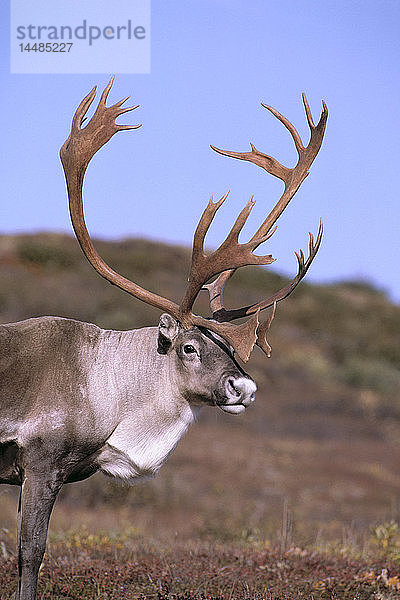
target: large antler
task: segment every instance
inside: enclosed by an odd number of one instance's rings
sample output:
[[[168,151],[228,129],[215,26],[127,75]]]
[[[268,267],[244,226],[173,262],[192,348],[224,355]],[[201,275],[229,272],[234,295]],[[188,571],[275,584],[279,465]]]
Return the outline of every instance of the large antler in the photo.
[[[211,199],[201,218],[194,237],[193,251],[188,288],[180,306],[170,300],[148,291],[114,271],[99,255],[92,244],[84,219],[82,191],[85,172],[93,155],[119,131],[134,129],[140,126],[120,125],[114,121],[119,116],[138,107],[121,108],[128,97],[109,107],[106,106],[106,101],[113,83],[113,77],[102,94],[97,108],[93,116],[86,126],[82,127],[85,116],[96,95],[96,87],[83,99],[74,116],[70,135],[61,149],[60,154],[67,182],[71,219],[76,236],[86,257],[99,274],[115,285],[137,298],[149,304],[169,313],[180,321],[184,327],[198,326],[206,328],[221,336],[232,345],[241,359],[247,361],[255,342],[269,355],[269,346],[266,340],[266,334],[273,316],[274,308],[268,320],[259,327],[258,315],[260,310],[265,309],[264,302],[235,311],[226,311],[227,318],[223,320],[221,310],[225,311],[221,304],[216,320],[206,319],[192,312],[193,305],[199,292],[210,279],[216,275],[221,274],[217,281],[221,281],[237,268],[247,265],[260,265],[269,264],[274,260],[271,255],[255,256],[252,252],[272,235],[270,215],[249,242],[239,245],[238,238],[254,204],[251,198],[240,214],[227,237],[217,250],[209,255],[204,254],[204,238],[216,212],[225,200],[228,194],[215,203]],[[315,245],[310,242],[313,251],[305,263],[302,253],[298,258],[304,272],[308,269],[310,263],[318,248],[320,241],[320,234]],[[247,321],[238,325],[227,322],[245,315],[251,315]],[[276,171],[293,171],[281,166]],[[264,157],[276,165],[280,164],[269,157]],[[209,286],[209,290],[216,286],[215,282]],[[274,307],[279,298],[272,301]],[[272,214],[277,215],[276,206]],[[237,155],[238,158],[247,158]]]
[[[96,95],[96,85],[91,91],[81,102],[73,118],[71,132],[60,151],[60,155],[64,170],[68,189],[70,213],[73,227],[77,238],[86,257],[99,274],[113,284],[143,301],[177,316],[179,307],[171,301],[146,290],[117,273],[99,256],[92,243],[84,220],[82,191],[84,178],[87,167],[94,154],[118,132],[126,130],[137,129],[140,125],[134,126],[116,124],[115,120],[119,116],[130,111],[135,110],[138,106],[123,108],[122,105],[127,101],[128,97],[107,108],[106,101],[112,86],[114,78],[112,78],[102,94],[98,106],[93,116],[86,126],[82,127],[86,115]]]
[[[282,165],[275,159],[259,151],[251,144],[252,152],[232,152],[210,146],[217,152],[223,155],[252,162],[283,181],[285,185],[283,193],[279,200],[250,241],[254,242],[264,236],[273,234],[276,228],[272,228],[309,173],[309,169],[321,146],[327,121],[328,110],[324,100],[321,116],[317,126],[313,123],[311,112],[304,92],[302,96],[308,124],[310,129],[310,141],[305,148],[296,129],[288,120],[272,107],[262,104],[266,108],[287,128],[293,139],[298,155],[297,164],[292,169]],[[323,229],[321,220],[315,242],[312,234],[309,232],[309,255],[306,261],[302,250],[295,253],[298,261],[298,271],[296,277],[286,286],[261,302],[237,309],[228,310],[224,307],[222,298],[224,286],[234,273],[234,269],[226,270],[212,283],[204,286],[209,292],[211,309],[215,320],[225,322],[253,314],[258,311],[274,306],[289,295],[305,275],[313,260],[320,246]]]
[[[247,360],[256,340],[256,332],[258,325],[257,315],[238,326],[227,323],[217,323],[194,314],[189,310],[185,311],[172,301],[146,290],[113,270],[98,254],[91,241],[84,218],[82,193],[84,177],[88,164],[96,152],[111,139],[114,134],[120,131],[135,129],[140,126],[120,125],[114,121],[119,116],[138,107],[121,108],[126,98],[109,107],[106,106],[106,101],[112,86],[114,78],[112,78],[100,97],[99,104],[91,120],[82,128],[85,116],[96,95],[96,87],[82,100],[73,118],[71,132],[61,149],[60,154],[66,178],[71,219],[76,236],[86,257],[97,272],[111,283],[139,299],[170,314],[181,321],[185,327],[197,326],[206,328],[224,337],[236,350],[240,358]],[[212,268],[203,272],[202,276],[211,277],[221,271]],[[229,264],[229,268],[248,264],[245,259]],[[221,270],[226,269],[225,263],[221,261]],[[206,280],[199,283],[199,290]],[[205,216],[199,226],[204,223]],[[193,301],[198,293],[193,295]],[[190,304],[185,302],[186,308]],[[250,264],[254,264],[250,258]]]

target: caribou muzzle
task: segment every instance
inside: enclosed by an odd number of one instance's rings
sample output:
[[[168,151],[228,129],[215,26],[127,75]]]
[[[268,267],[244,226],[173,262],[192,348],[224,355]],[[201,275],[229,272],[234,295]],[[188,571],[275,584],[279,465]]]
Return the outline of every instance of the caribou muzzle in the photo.
[[[236,376],[231,374],[225,376],[222,378],[220,391],[215,395],[217,396],[216,405],[226,412],[233,414],[238,414],[244,411],[255,399],[255,394],[257,387],[254,381],[248,377],[242,376]]]

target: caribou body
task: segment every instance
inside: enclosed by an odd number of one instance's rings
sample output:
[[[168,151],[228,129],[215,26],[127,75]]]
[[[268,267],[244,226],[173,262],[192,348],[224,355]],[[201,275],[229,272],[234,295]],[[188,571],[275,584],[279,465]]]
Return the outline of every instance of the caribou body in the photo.
[[[270,264],[272,256],[255,256],[252,251],[273,234],[273,225],[304,179],[321,145],[327,116],[326,106],[316,127],[304,96],[304,103],[311,134],[309,145],[304,147],[294,126],[271,107],[267,107],[291,132],[299,157],[297,165],[291,170],[253,147],[250,153],[236,153],[215,149],[222,154],[254,162],[285,182],[285,192],[249,243],[239,244],[238,236],[251,210],[251,200],[241,212],[226,239],[216,251],[206,255],[203,249],[204,237],[216,212],[228,195],[215,203],[211,199],[195,232],[188,288],[180,305],[147,291],[117,273],[106,264],[93,247],[84,221],[82,191],[84,175],[91,156],[118,131],[136,128],[114,123],[117,116],[134,108],[122,108],[123,100],[108,108],[106,100],[112,85],[112,79],[103,93],[94,115],[86,126],[82,127],[84,117],[96,94],[95,88],[82,101],[74,116],[71,133],[60,152],[66,177],[73,228],[85,255],[100,275],[134,296],[164,311],[157,326],[129,331],[103,330],[92,324],[56,317],[42,317],[0,326],[0,482],[21,486],[18,514],[18,552],[19,574],[16,600],[35,600],[39,569],[45,548],[49,518],[58,493],[63,484],[85,479],[98,471],[131,483],[138,479],[155,475],[174,449],[202,406],[212,405],[232,414],[242,413],[255,399],[256,385],[236,361],[234,354],[246,362],[255,343],[269,356],[270,349],[266,337],[277,303],[288,295],[304,276],[320,246],[322,226],[315,243],[311,234],[307,261],[300,250],[298,274],[288,285],[261,302],[237,309],[225,309],[222,300],[223,287],[236,269],[249,264]],[[203,288],[209,292],[212,319],[207,319],[191,312],[196,297]],[[259,324],[259,312],[269,307],[273,308],[266,322]],[[237,326],[231,322],[242,317],[249,318]]]
[[[19,551],[21,580],[18,599],[35,598],[37,573],[44,553],[48,522],[55,499],[63,484],[85,479],[99,470],[130,483],[137,479],[155,475],[186,431],[202,405],[217,405],[224,411],[236,414],[243,411],[254,400],[256,385],[235,361],[228,346],[220,339],[197,328],[186,330],[171,315],[163,314],[159,326],[130,331],[107,331],[90,324],[64,318],[42,317],[0,326],[0,482],[21,485]]]

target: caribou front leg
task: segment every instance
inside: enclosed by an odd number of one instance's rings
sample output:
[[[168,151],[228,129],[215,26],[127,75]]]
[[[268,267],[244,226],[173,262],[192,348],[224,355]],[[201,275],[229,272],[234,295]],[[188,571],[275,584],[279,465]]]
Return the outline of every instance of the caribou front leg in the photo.
[[[62,485],[61,479],[56,475],[26,472],[21,489],[18,512],[18,565],[19,573],[18,588],[15,598],[19,600],[35,600],[38,575],[45,549],[47,536],[48,525],[52,509],[58,493]]]

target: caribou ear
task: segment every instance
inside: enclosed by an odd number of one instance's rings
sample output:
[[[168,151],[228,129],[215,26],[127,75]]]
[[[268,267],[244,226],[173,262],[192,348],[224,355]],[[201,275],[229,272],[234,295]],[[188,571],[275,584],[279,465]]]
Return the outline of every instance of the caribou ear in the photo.
[[[179,322],[170,315],[166,313],[163,313],[160,318],[158,330],[158,346],[157,351],[161,354],[167,354],[171,346],[173,341],[178,334],[179,330]]]

